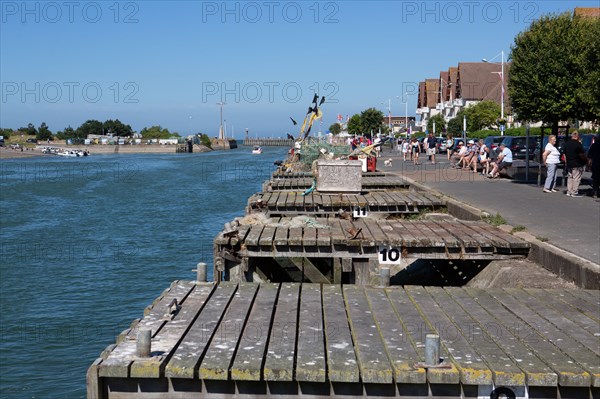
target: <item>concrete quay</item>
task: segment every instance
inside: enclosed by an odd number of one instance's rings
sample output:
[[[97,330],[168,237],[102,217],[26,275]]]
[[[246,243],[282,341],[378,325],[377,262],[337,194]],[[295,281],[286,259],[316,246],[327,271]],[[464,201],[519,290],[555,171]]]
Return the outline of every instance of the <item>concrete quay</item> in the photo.
[[[467,170],[451,169],[445,153],[436,155],[436,164],[429,163],[425,155],[421,154],[419,161],[421,165],[413,165],[412,161],[404,161],[400,152],[386,148],[382,153],[378,163],[379,170],[400,175],[408,181],[416,188],[440,195],[447,201],[449,213],[467,220],[478,220],[485,216],[501,215],[508,226],[502,227],[533,244],[529,259],[543,266],[554,273],[583,287],[599,289],[600,285],[600,200],[587,196],[580,198],[572,198],[565,195],[565,186],[559,186],[560,193],[543,193],[536,183],[505,179],[490,179]],[[584,178],[579,191],[585,194],[590,188],[586,181],[590,173],[584,173]],[[383,166],[386,159],[392,159],[392,166]]]

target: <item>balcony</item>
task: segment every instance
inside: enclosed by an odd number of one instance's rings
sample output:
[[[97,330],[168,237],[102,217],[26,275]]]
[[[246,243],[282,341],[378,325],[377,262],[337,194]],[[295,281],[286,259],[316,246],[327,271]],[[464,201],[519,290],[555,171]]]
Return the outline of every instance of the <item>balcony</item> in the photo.
[[[438,103],[436,106],[436,110],[441,111],[445,108],[444,107],[443,103]]]
[[[416,114],[419,115],[423,113],[421,108],[417,108],[416,110]]]
[[[416,121],[415,124],[416,127],[422,127],[423,125],[422,121]]]
[[[447,108],[451,108],[453,107],[453,103],[451,101],[447,101],[444,103],[444,107]]]
[[[422,112],[420,113],[425,114],[429,114],[430,110],[429,107],[422,107],[421,110]]]
[[[465,104],[464,100],[461,98],[457,98],[459,99],[454,99],[453,102],[454,106],[461,107],[463,107]]]

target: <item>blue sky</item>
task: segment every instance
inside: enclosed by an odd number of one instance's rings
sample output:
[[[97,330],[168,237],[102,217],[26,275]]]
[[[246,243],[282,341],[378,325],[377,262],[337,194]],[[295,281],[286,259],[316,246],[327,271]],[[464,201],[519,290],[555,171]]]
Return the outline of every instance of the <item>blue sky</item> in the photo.
[[[598,7],[598,1],[280,1],[71,1],[1,1],[0,40],[0,127],[13,128],[46,122],[54,133],[69,125],[75,128],[88,119],[120,119],[138,131],[147,126],[160,125],[184,135],[199,131],[212,135],[217,135],[219,123],[219,102],[223,100],[228,135],[242,138],[247,127],[251,136],[279,136],[297,132],[288,117],[301,121],[316,89],[330,100],[323,107],[323,131],[341,115],[351,115],[372,106],[387,112],[389,98],[393,115],[404,115],[406,98],[409,115],[414,115],[416,104],[416,84],[425,78],[438,77],[440,71],[461,62],[492,58],[503,50],[508,54],[516,34],[529,26],[531,21],[546,13],[572,11],[574,7]]]

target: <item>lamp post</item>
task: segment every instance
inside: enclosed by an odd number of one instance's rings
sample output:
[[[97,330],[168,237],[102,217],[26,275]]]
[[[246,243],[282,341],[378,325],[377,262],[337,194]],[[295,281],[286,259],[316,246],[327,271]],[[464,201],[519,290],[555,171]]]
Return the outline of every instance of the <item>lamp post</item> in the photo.
[[[408,92],[405,92],[403,95],[403,99],[402,103],[404,103],[405,107],[405,125],[406,135],[408,138],[408,94],[409,96]],[[398,99],[400,99],[399,95],[395,97]]]
[[[220,126],[219,137],[220,139],[224,139],[223,122],[223,106],[227,104],[222,101],[216,104],[220,106]]]
[[[501,120],[504,121],[504,51],[502,50],[500,54],[497,55],[490,60],[484,59],[481,60],[484,62],[489,62],[500,55],[501,57],[501,71],[499,72],[501,80]],[[502,135],[504,134],[504,130],[502,127],[501,134]],[[492,72],[495,73],[499,73],[497,72]]]

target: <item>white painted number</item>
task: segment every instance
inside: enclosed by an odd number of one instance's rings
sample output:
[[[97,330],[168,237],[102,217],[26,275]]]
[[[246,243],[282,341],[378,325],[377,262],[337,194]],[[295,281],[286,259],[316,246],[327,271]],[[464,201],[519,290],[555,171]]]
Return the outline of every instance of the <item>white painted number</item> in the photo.
[[[378,258],[380,264],[400,264],[401,260],[401,249],[399,248],[388,247],[379,249]]]
[[[366,208],[359,207],[355,207],[354,209],[353,207],[353,217],[357,218],[362,217],[367,217],[368,215]]]

